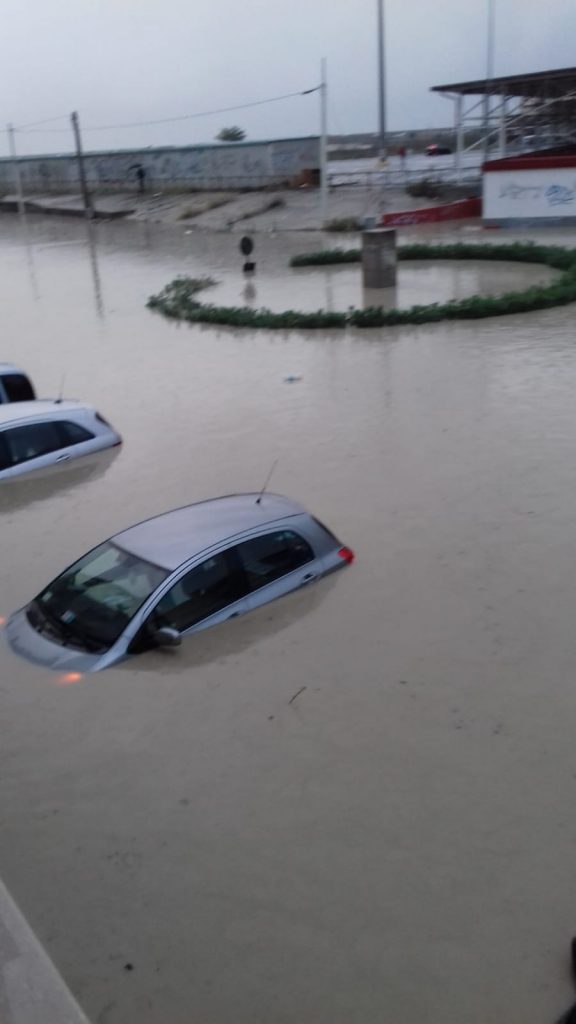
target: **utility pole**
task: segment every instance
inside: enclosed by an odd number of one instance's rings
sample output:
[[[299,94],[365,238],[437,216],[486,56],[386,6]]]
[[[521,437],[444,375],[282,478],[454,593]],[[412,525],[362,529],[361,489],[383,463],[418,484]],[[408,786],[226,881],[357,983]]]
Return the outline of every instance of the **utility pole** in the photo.
[[[12,161],[15,182],[17,191],[18,203],[18,207],[20,215],[24,215],[25,211],[25,207],[23,193],[22,182],[19,163],[16,150],[15,139],[15,129],[11,123],[7,127],[10,154]]]
[[[71,115],[71,121],[75,139],[76,151],[78,166],[78,171],[83,199],[86,219],[91,220],[94,216],[94,210],[87,183],[82,146],[78,113],[74,111]]]
[[[321,60],[321,81],[320,90],[321,112],[320,168],[321,216],[320,215],[322,229],[326,223],[328,214],[328,149],[327,126],[327,90],[326,57]]]
[[[384,9],[384,0],[376,0],[377,6],[378,63],[378,84],[379,106],[379,156],[382,161],[387,157],[386,129],[386,97],[385,74],[385,32]]]

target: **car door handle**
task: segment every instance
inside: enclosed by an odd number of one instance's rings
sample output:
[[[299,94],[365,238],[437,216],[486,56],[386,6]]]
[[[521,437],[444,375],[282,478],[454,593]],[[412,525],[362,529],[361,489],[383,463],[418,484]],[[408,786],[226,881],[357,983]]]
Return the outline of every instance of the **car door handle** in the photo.
[[[61,462],[66,461],[70,459],[70,455],[68,454],[61,454],[63,455],[58,456],[56,460],[57,462]]]
[[[226,618],[231,619],[232,619],[239,616],[240,614],[241,613],[237,611],[232,613]]]
[[[315,573],[309,572],[302,577],[302,582],[305,583],[309,583],[313,581],[317,578]]]

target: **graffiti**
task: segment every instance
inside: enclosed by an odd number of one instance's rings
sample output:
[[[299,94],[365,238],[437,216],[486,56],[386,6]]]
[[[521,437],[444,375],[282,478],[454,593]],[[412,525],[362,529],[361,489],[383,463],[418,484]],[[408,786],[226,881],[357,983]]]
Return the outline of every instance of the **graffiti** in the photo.
[[[421,208],[411,211],[406,211],[384,215],[380,222],[380,226],[387,227],[394,227],[474,217],[480,216],[481,210],[481,200],[476,198],[461,200],[435,207]]]
[[[559,184],[555,184],[547,187],[545,194],[549,205],[560,205],[570,203],[574,201],[575,195],[574,189]]]
[[[319,166],[319,141],[314,138],[247,144],[238,143],[235,147],[210,146],[136,150],[93,154],[85,153],[85,161],[88,178],[95,186],[116,183],[119,188],[134,188],[134,174],[130,169],[139,163],[144,166],[149,180],[159,186],[176,181],[206,188],[224,183],[232,187],[260,187],[263,182],[280,184],[288,177],[306,168]],[[76,162],[68,157],[55,156],[47,158],[22,157],[20,161],[22,174],[29,188],[46,188],[46,168],[55,187],[68,181],[74,186],[77,181]],[[9,158],[0,158],[0,188],[10,189],[12,185],[12,166]]]
[[[515,201],[521,199],[531,199],[535,201],[540,198],[543,190],[543,186],[522,186],[514,184],[511,184],[500,187],[499,198],[507,198]]]
[[[394,226],[411,225],[420,223],[422,219],[420,213],[408,212],[402,213],[384,215],[383,220],[383,224],[387,226]]]

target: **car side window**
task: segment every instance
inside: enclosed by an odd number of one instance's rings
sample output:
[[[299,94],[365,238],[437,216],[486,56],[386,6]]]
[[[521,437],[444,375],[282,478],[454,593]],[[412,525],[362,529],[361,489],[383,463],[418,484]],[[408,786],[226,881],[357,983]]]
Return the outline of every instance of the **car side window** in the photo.
[[[2,376],[2,384],[4,388],[9,402],[15,402],[32,400],[36,397],[31,384],[27,377],[21,374],[6,374]]]
[[[50,422],[36,423],[8,429],[3,432],[3,436],[8,452],[8,466],[14,466],[59,449],[63,446],[56,425]]]
[[[243,597],[245,593],[245,584],[240,567],[228,552],[223,552],[208,559],[179,580],[159,602],[152,614],[152,620],[155,627],[168,626],[182,631],[214,614]]]
[[[73,422],[67,421],[58,421],[57,427],[62,439],[62,446],[70,446],[94,439],[94,434],[93,434],[83,427]]]
[[[10,467],[11,463],[9,454],[7,446],[4,437],[0,432],[0,470],[2,470]]]
[[[312,561],[315,557],[311,547],[304,538],[290,530],[283,530],[257,537],[239,544],[237,550],[244,567],[250,592],[256,590]]]

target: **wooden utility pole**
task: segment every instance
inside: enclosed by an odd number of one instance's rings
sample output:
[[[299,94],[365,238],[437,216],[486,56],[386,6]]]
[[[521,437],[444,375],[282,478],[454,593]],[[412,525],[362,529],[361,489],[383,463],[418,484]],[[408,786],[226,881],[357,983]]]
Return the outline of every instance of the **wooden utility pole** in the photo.
[[[86,218],[90,220],[94,218],[94,209],[88,187],[85,170],[84,158],[82,146],[79,119],[77,111],[71,114],[71,121],[75,139],[76,151],[78,166],[78,171],[83,199]]]

